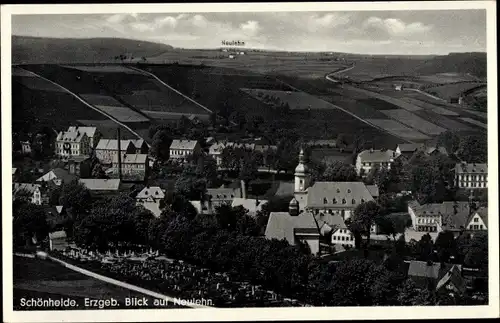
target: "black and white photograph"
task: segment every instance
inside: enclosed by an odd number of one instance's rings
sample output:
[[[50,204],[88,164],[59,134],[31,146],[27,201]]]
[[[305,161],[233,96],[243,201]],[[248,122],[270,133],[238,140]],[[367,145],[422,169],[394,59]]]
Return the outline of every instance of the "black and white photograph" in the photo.
[[[427,2],[315,3],[76,5],[2,6],[2,158],[4,322],[202,320],[223,320],[300,319],[498,317],[498,176],[496,36],[495,2],[487,1]]]

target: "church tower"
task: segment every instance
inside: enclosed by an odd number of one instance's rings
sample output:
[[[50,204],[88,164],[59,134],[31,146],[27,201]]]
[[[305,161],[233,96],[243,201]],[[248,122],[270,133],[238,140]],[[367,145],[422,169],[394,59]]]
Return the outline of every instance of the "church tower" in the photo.
[[[309,170],[307,166],[305,155],[302,148],[299,155],[299,163],[295,170],[295,175],[294,196],[299,205],[299,210],[302,211],[306,209],[307,203],[308,192],[307,190],[310,184],[310,177]]]

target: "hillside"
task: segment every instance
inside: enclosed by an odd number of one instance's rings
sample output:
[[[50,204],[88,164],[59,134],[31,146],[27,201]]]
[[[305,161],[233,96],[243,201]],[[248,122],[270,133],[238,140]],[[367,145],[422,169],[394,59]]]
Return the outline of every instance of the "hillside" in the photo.
[[[45,38],[21,36],[12,36],[12,63],[17,64],[46,63],[74,63],[113,62],[115,57],[124,54],[129,53],[138,58],[144,57],[156,56],[167,51],[172,50],[172,46],[156,43],[136,40],[115,38],[66,39],[56,38]]]

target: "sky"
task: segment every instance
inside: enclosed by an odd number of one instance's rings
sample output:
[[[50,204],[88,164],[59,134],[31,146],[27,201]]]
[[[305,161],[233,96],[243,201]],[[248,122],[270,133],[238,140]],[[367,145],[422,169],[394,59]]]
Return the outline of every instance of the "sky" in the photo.
[[[486,51],[486,10],[418,10],[414,11],[287,12],[199,13],[156,13],[53,15],[12,15],[12,35],[66,38],[120,37],[157,42],[183,48],[219,48],[223,40],[229,41],[236,40],[245,42],[245,47],[275,50],[298,51],[327,51],[372,54],[390,54],[407,55],[444,54],[455,52]]]

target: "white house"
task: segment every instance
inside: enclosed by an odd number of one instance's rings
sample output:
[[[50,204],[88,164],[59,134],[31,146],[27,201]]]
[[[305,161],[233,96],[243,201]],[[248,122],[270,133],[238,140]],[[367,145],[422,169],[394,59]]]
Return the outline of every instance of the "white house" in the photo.
[[[59,186],[63,184],[64,183],[68,183],[78,178],[75,175],[71,174],[67,170],[60,168],[56,168],[51,170],[36,180],[38,182],[52,182],[56,185]]]
[[[63,131],[58,134],[56,138],[55,149],[57,155],[66,158],[72,156],[78,156],[89,155],[91,150],[90,139],[85,132],[73,129],[73,131]]]
[[[118,154],[118,141],[115,139],[101,139],[95,149],[96,156],[102,163],[108,165],[112,164],[113,160]],[[133,143],[129,140],[120,140],[120,150],[122,154],[136,154],[137,149]]]
[[[456,186],[460,188],[467,189],[483,189],[488,187],[488,169],[487,164],[483,163],[479,164],[473,163],[466,163],[462,163],[456,164],[455,171],[455,176]]]
[[[314,216],[323,235],[331,234],[331,244],[336,245],[340,245],[344,247],[349,246],[354,248],[355,244],[354,235],[350,231],[345,224],[345,222],[340,215],[335,215],[324,213],[319,213]]]
[[[185,160],[188,156],[200,153],[201,149],[200,144],[196,141],[192,140],[188,140],[174,139],[170,146],[170,159],[177,160]]]
[[[13,196],[20,194],[27,194],[31,203],[38,205],[46,204],[49,201],[46,195],[46,191],[41,184],[21,183],[13,183]]]
[[[365,150],[359,153],[357,157],[355,166],[358,176],[368,174],[374,167],[378,166],[382,168],[390,169],[391,165],[394,161],[397,156],[395,151],[391,150],[377,150],[371,149],[369,150]]]
[[[165,191],[157,186],[148,187],[143,188],[136,196],[136,201],[137,205],[141,205],[152,212],[156,217],[159,217],[161,213],[160,205],[160,201],[165,198]]]
[[[484,231],[488,230],[488,208],[486,207],[482,207],[477,210],[478,211],[473,212],[467,222],[467,224],[466,229],[472,231]]]
[[[69,245],[67,242],[67,235],[65,231],[55,231],[57,232],[53,232],[49,233],[49,247],[51,251],[56,250],[65,250]]]
[[[418,232],[460,231],[465,229],[467,224],[467,219],[469,218],[470,210],[468,202],[464,202],[446,201],[442,203],[432,203],[421,205],[416,201],[414,201],[408,204],[408,212],[412,220],[413,229]]]

